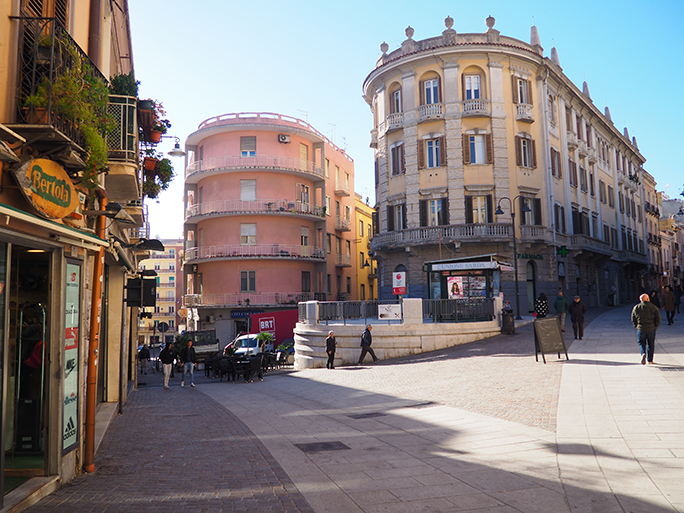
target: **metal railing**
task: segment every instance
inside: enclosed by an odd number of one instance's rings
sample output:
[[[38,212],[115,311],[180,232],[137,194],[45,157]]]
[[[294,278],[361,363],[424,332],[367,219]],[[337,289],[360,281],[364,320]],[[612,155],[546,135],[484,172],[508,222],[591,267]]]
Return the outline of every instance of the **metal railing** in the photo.
[[[369,320],[378,320],[378,305],[400,305],[402,309],[401,319],[397,322],[403,322],[403,308],[401,300],[390,300],[388,301],[347,301],[319,302],[318,307],[318,317],[317,322],[328,324],[329,321],[342,321],[346,325],[347,320],[364,320],[364,324],[367,324]],[[300,308],[300,316],[305,315]]]
[[[314,175],[320,178],[324,177],[324,172],[323,168],[317,167],[314,162],[294,157],[262,155],[252,157],[232,156],[220,156],[193,162],[188,165],[185,171],[185,177],[186,179],[197,173],[205,173],[214,170],[231,170],[250,169],[257,168],[263,170],[292,170]]]
[[[185,257],[186,262],[198,259],[230,258],[243,257],[280,258],[305,258],[310,259],[325,260],[326,256],[322,248],[310,246],[274,244],[266,245],[232,245],[212,246],[189,248],[186,250]]]
[[[138,163],[138,134],[137,111],[137,98],[133,97],[114,95],[110,94],[107,108],[107,112],[113,122],[113,128],[108,131],[106,138],[108,150],[108,160],[136,164]]]
[[[339,215],[336,216],[335,225],[335,229],[339,231],[350,231],[351,229],[351,223],[350,219],[345,218]]]
[[[494,306],[494,299],[490,298],[469,298],[465,299],[422,299],[423,311],[423,319],[430,319],[434,322],[477,322],[490,321],[495,319]]]
[[[193,307],[220,306],[258,306],[281,305],[295,305],[307,301],[325,299],[325,293],[301,292],[246,292],[242,293],[234,293],[196,294],[183,296],[183,305]]]
[[[192,217],[199,216],[206,216],[224,214],[239,214],[262,213],[284,214],[291,213],[307,215],[319,217],[325,217],[326,207],[323,206],[313,205],[299,201],[295,201],[268,199],[244,201],[240,200],[228,200],[205,202],[189,206],[186,211],[185,216],[186,220]]]
[[[453,241],[457,240],[462,241],[491,239],[502,240],[509,240],[512,236],[512,225],[508,223],[484,223],[482,224],[464,224],[414,228],[387,232],[375,235],[371,243],[371,248],[375,249],[388,245],[419,242],[428,242],[433,243]]]

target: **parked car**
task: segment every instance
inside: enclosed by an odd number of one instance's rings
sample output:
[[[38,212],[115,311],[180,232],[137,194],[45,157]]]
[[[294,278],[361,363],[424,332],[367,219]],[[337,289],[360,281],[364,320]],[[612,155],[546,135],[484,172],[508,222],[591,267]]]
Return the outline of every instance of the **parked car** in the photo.
[[[259,342],[257,339],[257,334],[247,334],[238,336],[232,343],[227,346],[235,348],[235,355],[254,355],[260,353]],[[271,342],[270,344],[266,344],[265,351],[273,351],[273,345]],[[224,353],[225,355],[225,348]]]

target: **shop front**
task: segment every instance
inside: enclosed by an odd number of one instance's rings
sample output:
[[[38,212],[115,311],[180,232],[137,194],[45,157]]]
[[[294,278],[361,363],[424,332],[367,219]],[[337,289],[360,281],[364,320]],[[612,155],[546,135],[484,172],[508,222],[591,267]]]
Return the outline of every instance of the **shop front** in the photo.
[[[429,299],[449,299],[490,298],[499,296],[500,288],[500,265],[493,255],[487,255],[467,259],[426,262],[423,265],[423,271],[427,274],[428,288],[430,295]]]

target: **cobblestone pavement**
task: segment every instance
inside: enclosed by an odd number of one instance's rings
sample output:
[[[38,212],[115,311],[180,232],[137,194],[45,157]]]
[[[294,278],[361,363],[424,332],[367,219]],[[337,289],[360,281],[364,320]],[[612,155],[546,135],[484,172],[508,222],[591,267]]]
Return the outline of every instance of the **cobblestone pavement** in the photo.
[[[27,510],[31,513],[63,512],[68,513],[95,512],[99,513],[130,512],[255,512],[313,512],[289,478],[259,440],[233,414],[199,391],[199,387],[182,389],[176,386],[168,391],[160,387],[142,388],[131,394],[123,414],[113,420],[96,455],[96,473],[80,476]]]

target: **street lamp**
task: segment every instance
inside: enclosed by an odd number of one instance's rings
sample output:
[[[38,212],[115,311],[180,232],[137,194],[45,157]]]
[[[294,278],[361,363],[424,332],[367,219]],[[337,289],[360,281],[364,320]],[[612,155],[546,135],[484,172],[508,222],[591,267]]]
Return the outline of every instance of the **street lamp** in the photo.
[[[512,200],[508,197],[503,197],[499,199],[495,213],[495,215],[503,215],[504,213],[500,204],[503,199],[508,200],[511,210],[513,242],[514,269],[515,275],[516,308],[517,315],[516,320],[522,320],[520,312],[519,284],[518,275],[518,265],[515,220],[515,201],[519,198],[523,198],[523,203],[522,212],[524,213],[531,212],[526,200],[523,196],[519,195]]]

